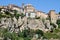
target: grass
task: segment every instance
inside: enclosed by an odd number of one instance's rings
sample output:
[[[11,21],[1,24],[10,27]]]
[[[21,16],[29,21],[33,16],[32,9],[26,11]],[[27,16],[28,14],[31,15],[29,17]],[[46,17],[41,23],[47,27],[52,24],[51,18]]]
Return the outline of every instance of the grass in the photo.
[[[60,35],[57,35],[60,31],[59,29],[55,29],[52,34],[51,32],[44,33],[44,36],[49,39],[52,38],[56,39],[60,39]]]

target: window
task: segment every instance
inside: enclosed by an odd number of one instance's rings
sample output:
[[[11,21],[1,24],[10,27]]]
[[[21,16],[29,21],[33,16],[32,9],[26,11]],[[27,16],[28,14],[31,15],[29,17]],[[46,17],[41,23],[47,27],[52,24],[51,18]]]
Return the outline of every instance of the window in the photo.
[[[35,13],[29,13],[31,14],[30,17],[34,18],[35,17]]]
[[[58,19],[60,19],[60,16],[58,16]]]

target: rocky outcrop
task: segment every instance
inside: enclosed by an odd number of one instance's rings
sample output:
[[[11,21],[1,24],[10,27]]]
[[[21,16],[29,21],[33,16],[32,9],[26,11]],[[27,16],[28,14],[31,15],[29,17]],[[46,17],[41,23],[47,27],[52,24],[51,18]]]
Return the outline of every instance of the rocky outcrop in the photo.
[[[38,30],[36,29],[44,30],[45,28],[45,24],[44,26],[42,20],[33,19],[29,20],[28,18],[28,27],[31,29]]]
[[[43,31],[48,31],[48,30],[51,30],[51,28],[53,28],[53,26],[50,25],[50,21],[45,19],[43,23],[43,21],[42,18],[40,19],[40,18],[36,19],[35,18],[28,18],[26,16],[24,16],[24,14],[21,15],[21,14],[16,14],[19,13],[16,10],[15,11],[13,10],[13,12],[10,9],[7,10],[7,9],[2,9],[2,12],[1,12],[2,14],[6,14],[1,17],[1,19],[0,19],[0,27],[2,27],[2,28],[8,28],[8,29],[10,32],[14,32],[15,31],[17,33],[20,31],[24,30],[24,29],[27,29],[29,28],[34,30],[36,30],[38,29]],[[6,16],[5,18],[4,16]],[[58,26],[55,24],[56,26]],[[4,11],[6,11],[4,12]],[[11,13],[9,14],[9,13]],[[4,12],[4,13],[3,12]],[[6,13],[5,13],[6,12]],[[15,12],[15,13],[14,13]],[[17,18],[18,17],[18,18]]]
[[[51,28],[54,28],[52,27],[54,26],[50,25],[50,21],[49,20],[45,20],[44,25],[45,23],[45,28],[51,30]]]
[[[21,16],[19,16],[18,21],[15,17],[11,18],[1,18],[0,22],[1,20],[0,26],[4,28],[9,28],[7,29],[11,32],[15,31],[16,33],[20,30],[21,32],[22,30],[30,28],[30,29],[37,30],[38,29],[44,31],[47,29],[51,30],[52,26],[50,24],[49,20],[45,20],[44,24],[43,21],[39,19],[29,19],[26,17],[21,18]]]

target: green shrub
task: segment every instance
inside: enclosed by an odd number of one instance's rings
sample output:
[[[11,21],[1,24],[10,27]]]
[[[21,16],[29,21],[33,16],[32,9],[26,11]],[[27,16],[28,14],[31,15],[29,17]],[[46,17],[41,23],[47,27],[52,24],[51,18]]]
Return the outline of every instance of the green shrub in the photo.
[[[36,17],[35,19],[40,19],[40,17]]]
[[[56,23],[59,25],[60,23],[60,19],[58,19]]]
[[[44,37],[43,31],[38,29],[38,30],[35,31],[35,34],[38,34],[38,38],[42,37],[43,35]]]
[[[56,25],[54,23],[50,23],[50,25],[52,25],[55,29],[56,27]]]
[[[21,14],[21,18],[23,18],[25,16],[22,12]]]
[[[60,28],[60,24],[59,23],[58,28]]]

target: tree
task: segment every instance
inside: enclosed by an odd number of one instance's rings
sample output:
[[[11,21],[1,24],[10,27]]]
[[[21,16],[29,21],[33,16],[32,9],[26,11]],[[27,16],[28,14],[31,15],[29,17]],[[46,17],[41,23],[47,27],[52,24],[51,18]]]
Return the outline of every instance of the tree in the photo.
[[[24,40],[31,40],[33,38],[34,32],[34,31],[30,29],[26,29],[22,31],[23,36]]]
[[[38,30],[35,31],[35,34],[38,34],[38,38],[42,37],[43,35],[44,37],[43,32],[43,31],[38,29]]]
[[[12,37],[11,33],[8,32],[4,34],[4,40],[12,39]]]
[[[1,28],[0,29],[0,37],[4,37],[3,36],[7,31],[7,29]]]
[[[21,14],[21,18],[23,18],[25,16],[22,12]]]
[[[59,13],[60,15],[60,12]]]
[[[13,10],[13,11],[15,15],[18,11],[17,10]]]
[[[0,31],[0,37],[4,38],[4,40],[8,40],[8,38],[11,39],[12,38],[11,33],[10,34],[7,28],[5,29],[6,28],[1,28]]]
[[[56,23],[59,25],[60,23],[60,19],[58,19]]]
[[[18,37],[23,37],[23,34],[20,30],[18,33]]]
[[[58,19],[56,23],[58,24],[58,28],[60,28],[60,19]]]
[[[4,40],[9,40],[7,39],[15,40],[19,40],[19,39],[18,35],[14,32],[12,33],[8,32],[4,34]]]
[[[20,15],[21,14],[14,14],[14,16],[16,17],[17,21],[18,19]]]
[[[24,31],[23,29],[23,33],[22,31],[24,37],[27,37],[29,35],[30,31],[26,29]]]
[[[9,11],[5,11],[5,16],[8,17],[13,17],[13,13],[12,15]]]

